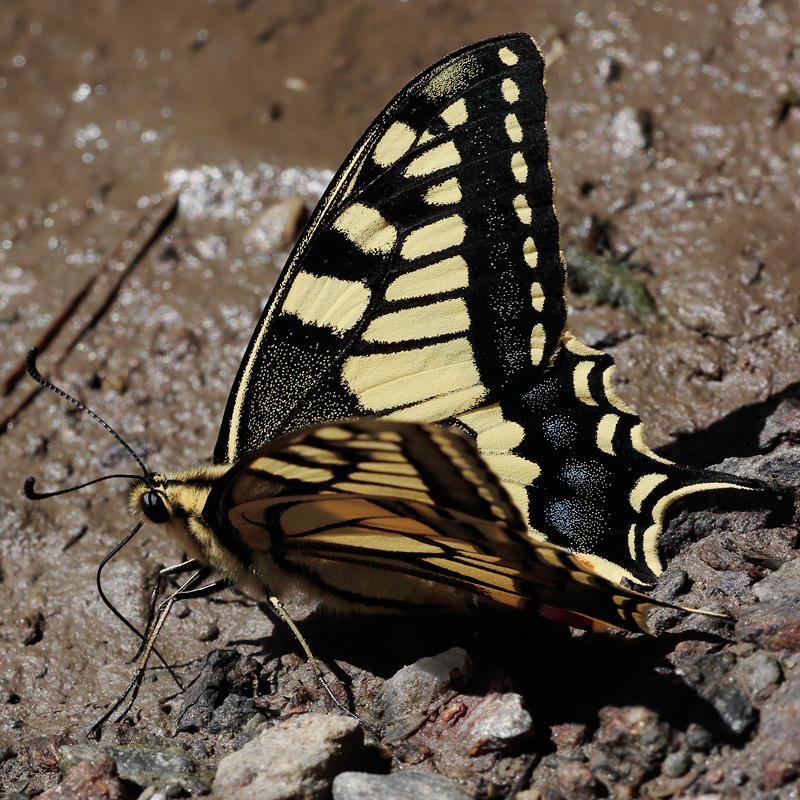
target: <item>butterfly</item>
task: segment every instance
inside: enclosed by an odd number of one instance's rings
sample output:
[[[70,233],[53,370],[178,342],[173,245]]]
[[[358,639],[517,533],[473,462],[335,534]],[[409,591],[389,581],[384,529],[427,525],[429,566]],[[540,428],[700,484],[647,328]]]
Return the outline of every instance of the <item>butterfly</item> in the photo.
[[[411,609],[464,608],[476,600],[533,612],[574,625],[647,631],[646,612],[659,602],[628,586],[643,587],[663,571],[658,544],[669,505],[689,494],[720,488],[757,489],[756,484],[723,474],[682,467],[656,455],[644,443],[641,420],[613,391],[613,358],[580,342],[566,327],[565,278],[547,137],[544,61],[536,43],[526,34],[510,34],[465,47],[428,68],[397,95],[366,131],[332,181],[290,257],[244,355],[225,410],[212,463],[174,472],[144,472],[130,482],[129,505],[134,514],[166,531],[189,556],[174,572],[194,571],[178,596],[202,592],[207,577],[276,598],[299,593],[335,610],[398,613]],[[144,646],[145,659],[167,614],[153,611]]]

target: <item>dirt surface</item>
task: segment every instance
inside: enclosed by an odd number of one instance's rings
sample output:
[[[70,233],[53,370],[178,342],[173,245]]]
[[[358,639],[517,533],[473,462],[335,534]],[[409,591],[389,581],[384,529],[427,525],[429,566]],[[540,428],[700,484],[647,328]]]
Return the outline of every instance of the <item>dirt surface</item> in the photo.
[[[50,394],[31,398],[28,378],[17,378],[20,361],[31,344],[45,345],[40,368],[112,423],[152,467],[175,468],[208,457],[235,369],[303,213],[298,197],[311,204],[367,124],[414,74],[461,45],[519,29],[535,35],[548,59],[552,153],[563,230],[578,241],[591,214],[609,236],[602,261],[643,264],[635,276],[655,301],[656,314],[602,302],[603,293],[571,292],[571,325],[581,338],[616,355],[618,392],[646,421],[649,443],[680,461],[706,464],[767,450],[797,431],[794,398],[800,378],[798,227],[800,208],[800,7],[791,2],[649,2],[474,0],[271,0],[198,2],[13,0],[0,5],[0,366],[8,430],[0,438],[0,642],[0,786],[28,796],[56,783],[60,767],[46,748],[77,741],[127,679],[135,642],[101,605],[93,583],[97,563],[131,526],[115,483],[35,504],[21,498],[24,476],[36,475],[38,489],[56,490],[112,472],[135,472],[122,449],[93,422]],[[573,756],[586,740],[621,757],[632,720],[615,718],[605,702],[648,708],[666,738],[630,785],[633,797],[658,771],[666,753],[687,749],[688,723],[669,719],[643,695],[625,698],[622,681],[587,681],[596,691],[581,712],[554,711],[554,693],[574,689],[559,671],[568,660],[599,651],[609,673],[623,660],[638,680],[653,670],[653,651],[637,643],[580,645],[545,626],[535,658],[555,665],[520,685],[537,726],[537,748],[564,751],[573,724],[581,726],[563,763],[595,763]],[[191,680],[204,653],[234,643],[268,661],[296,647],[250,601],[231,597],[194,604],[171,621],[160,643],[164,657]],[[716,754],[718,763],[671,793],[743,786],[744,796],[794,796],[797,773],[745,753],[781,728],[757,725],[761,693],[752,721],[734,736],[718,734],[692,753]],[[447,649],[439,634],[407,646],[410,628],[372,658],[348,638],[376,634],[360,623],[328,625],[310,620],[321,652],[386,678],[408,661]],[[143,533],[107,571],[106,590],[128,617],[141,620],[156,569],[177,559],[173,546]],[[120,741],[174,742],[174,685],[162,670],[145,687],[133,729],[108,734]],[[589,786],[595,797],[616,779],[596,769],[592,779],[557,760],[538,769],[539,785]],[[235,745],[231,733],[181,733],[176,740],[211,765]],[[745,606],[755,603],[755,573],[727,593]],[[779,671],[792,683],[795,642],[782,642]],[[733,752],[743,762],[736,780],[723,771]],[[469,782],[470,789],[491,796],[493,781]],[[790,549],[764,567],[762,577],[795,553]],[[716,783],[699,781],[713,767],[725,773]],[[776,432],[758,442],[767,413]],[[703,647],[682,643],[696,662]],[[792,537],[766,538],[778,550]],[[498,792],[513,781],[499,775]]]

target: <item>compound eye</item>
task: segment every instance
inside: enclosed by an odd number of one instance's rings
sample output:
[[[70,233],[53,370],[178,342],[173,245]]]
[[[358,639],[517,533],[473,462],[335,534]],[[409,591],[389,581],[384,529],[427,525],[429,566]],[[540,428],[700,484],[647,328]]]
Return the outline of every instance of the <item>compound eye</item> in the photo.
[[[152,522],[158,524],[164,524],[170,520],[170,514],[162,498],[154,491],[150,490],[143,494],[141,498],[141,505],[142,511],[147,519]]]

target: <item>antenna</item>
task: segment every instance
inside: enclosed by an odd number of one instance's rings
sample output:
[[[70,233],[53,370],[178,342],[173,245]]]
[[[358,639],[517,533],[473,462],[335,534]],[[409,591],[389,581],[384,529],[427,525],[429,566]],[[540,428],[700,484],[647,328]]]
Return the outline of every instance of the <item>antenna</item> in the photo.
[[[146,479],[149,473],[143,462],[129,445],[114,431],[112,427],[99,416],[85,405],[43,377],[39,372],[36,366],[36,359],[38,355],[38,349],[34,346],[29,350],[26,360],[26,368],[29,375],[44,387],[54,392],[75,405],[99,423],[126,449],[142,470]],[[33,493],[33,483],[26,480],[26,495],[29,488]],[[31,499],[38,499],[36,496]]]
[[[24,493],[29,500],[39,500],[60,495],[84,488],[105,480],[117,478],[123,478],[136,480],[140,479],[138,475],[120,474],[113,474],[94,479],[84,483],[65,489],[48,492],[37,492],[34,488],[36,479],[30,475],[25,481],[24,486]]]

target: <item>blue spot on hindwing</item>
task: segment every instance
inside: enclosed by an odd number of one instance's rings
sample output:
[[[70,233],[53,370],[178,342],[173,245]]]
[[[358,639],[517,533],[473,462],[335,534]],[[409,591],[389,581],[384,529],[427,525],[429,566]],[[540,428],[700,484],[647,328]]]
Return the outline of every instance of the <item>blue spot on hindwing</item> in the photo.
[[[576,422],[568,417],[561,415],[552,415],[542,419],[541,424],[543,438],[555,449],[561,449],[571,446],[576,440],[579,432]]]
[[[610,474],[607,468],[597,461],[579,461],[571,459],[565,462],[561,470],[560,479],[577,497],[593,501],[597,503],[605,500],[610,482]]]
[[[566,500],[558,500],[548,504],[545,510],[545,515],[549,523],[569,542],[569,546],[575,549],[590,552],[595,552],[598,544],[602,539],[604,533],[609,527],[606,519],[594,505],[580,500],[570,499]]]

